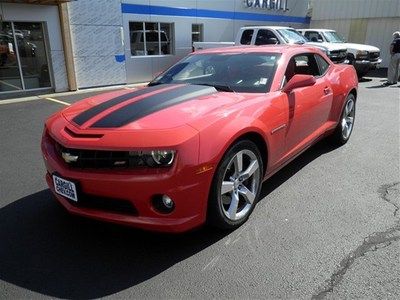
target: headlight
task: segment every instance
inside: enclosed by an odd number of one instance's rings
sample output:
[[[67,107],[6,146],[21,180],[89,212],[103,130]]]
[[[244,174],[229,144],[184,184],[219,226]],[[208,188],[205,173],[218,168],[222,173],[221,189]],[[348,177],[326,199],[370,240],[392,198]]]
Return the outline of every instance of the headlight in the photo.
[[[359,50],[356,54],[357,58],[366,58],[368,55],[368,51],[364,51]]]
[[[151,152],[151,155],[154,161],[159,165],[167,165],[165,166],[171,165],[173,161],[175,156],[175,152],[171,150],[157,150]]]
[[[129,151],[129,160],[131,161],[131,165],[141,166],[156,167],[167,167],[172,165],[175,157],[176,151],[172,150],[155,150],[151,151]]]

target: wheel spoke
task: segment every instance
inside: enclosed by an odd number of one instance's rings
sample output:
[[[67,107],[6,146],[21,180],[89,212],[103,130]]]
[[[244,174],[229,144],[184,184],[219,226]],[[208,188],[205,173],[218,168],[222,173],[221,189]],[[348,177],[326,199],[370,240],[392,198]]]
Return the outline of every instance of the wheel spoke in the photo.
[[[352,124],[354,119],[354,118],[349,116],[349,117],[346,118],[346,121],[349,125],[349,123]]]
[[[353,101],[349,101],[346,106],[346,116],[350,115],[351,111],[352,112],[354,104]]]
[[[246,179],[250,178],[259,167],[258,161],[257,160],[253,160],[248,167],[241,175],[244,178],[242,179]]]
[[[224,181],[222,182],[221,191],[221,195],[223,195],[229,192],[233,191],[234,187],[234,182],[230,181]]]
[[[346,138],[346,140],[349,134],[349,127],[346,123],[345,128],[343,134],[344,134],[344,138]]]
[[[239,152],[238,152],[234,158],[235,174],[238,175],[242,172],[243,166],[243,152],[241,151]]]
[[[347,118],[343,118],[341,122],[342,130],[343,132],[345,129],[347,124],[346,119]]]
[[[237,211],[239,202],[239,196],[237,192],[233,192],[232,195],[231,202],[228,210],[228,214],[231,220],[235,220],[236,218]]]
[[[255,198],[255,194],[252,193],[248,188],[243,185],[243,186],[240,187],[239,192],[245,199],[249,204],[252,204],[254,202]]]

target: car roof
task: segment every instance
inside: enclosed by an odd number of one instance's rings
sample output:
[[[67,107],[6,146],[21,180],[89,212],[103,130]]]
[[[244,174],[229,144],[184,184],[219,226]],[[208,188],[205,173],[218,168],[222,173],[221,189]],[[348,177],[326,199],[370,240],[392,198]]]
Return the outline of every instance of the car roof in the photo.
[[[298,45],[290,45],[286,44],[284,45],[278,45],[246,46],[236,46],[217,48],[213,48],[201,50],[192,53],[195,54],[216,54],[225,53],[223,54],[230,53],[263,53],[261,52],[270,53],[274,53],[281,54],[279,53],[302,52],[312,52],[321,51],[314,46]]]
[[[323,29],[311,28],[307,28],[305,29],[299,29],[297,30],[312,31],[334,31],[336,30],[330,29]]]
[[[267,26],[269,25],[259,26],[256,25],[252,26],[244,26],[241,28],[250,29],[293,29],[295,28],[284,26]]]

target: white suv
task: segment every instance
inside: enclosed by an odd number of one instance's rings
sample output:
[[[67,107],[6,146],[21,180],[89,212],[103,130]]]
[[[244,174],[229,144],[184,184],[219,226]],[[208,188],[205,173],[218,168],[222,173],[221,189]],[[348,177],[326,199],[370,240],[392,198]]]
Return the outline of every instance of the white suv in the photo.
[[[321,43],[331,43],[336,45],[340,45],[347,48],[348,56],[349,63],[353,65],[355,68],[359,77],[365,76],[370,69],[377,69],[382,61],[380,57],[380,49],[376,47],[368,45],[351,43],[347,43],[342,37],[333,30],[327,29],[298,29],[299,32],[304,35],[307,39],[316,44]]]

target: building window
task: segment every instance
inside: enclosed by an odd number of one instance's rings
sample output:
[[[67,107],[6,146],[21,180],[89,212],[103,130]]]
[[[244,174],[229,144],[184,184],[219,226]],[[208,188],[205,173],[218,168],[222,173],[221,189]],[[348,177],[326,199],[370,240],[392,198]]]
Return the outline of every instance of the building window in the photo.
[[[173,47],[173,24],[171,23],[140,22],[129,22],[130,37],[130,41],[131,51],[132,56],[166,55],[174,54]]]
[[[192,45],[193,43],[194,42],[203,42],[203,24],[192,24]]]

